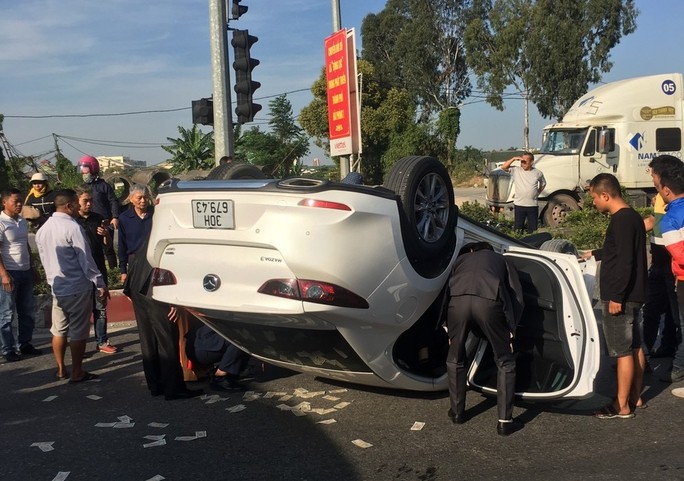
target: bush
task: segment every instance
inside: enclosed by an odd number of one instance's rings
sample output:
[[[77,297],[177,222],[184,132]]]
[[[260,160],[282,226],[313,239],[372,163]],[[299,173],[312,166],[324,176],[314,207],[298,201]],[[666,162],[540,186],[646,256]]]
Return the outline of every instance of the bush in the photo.
[[[512,237],[519,238],[524,235],[515,232],[513,228],[514,224],[511,220],[505,218],[503,214],[495,214],[485,205],[478,202],[473,202],[465,201],[459,209],[459,212],[471,219],[481,223]]]
[[[36,296],[40,295],[51,294],[50,288],[47,282],[44,269],[37,254],[33,253],[32,264],[38,275],[40,280],[34,283],[34,295]],[[110,290],[122,289],[123,285],[120,281],[120,271],[118,267],[112,269],[108,269],[108,285]]]
[[[583,209],[568,213],[563,225],[550,231],[554,238],[563,238],[568,240],[574,244],[577,249],[582,250],[598,249],[602,247],[608,225],[610,221],[610,216],[599,212],[594,208],[593,200],[590,195],[585,194],[583,201]],[[652,208],[636,208],[635,210],[644,218],[653,214]],[[629,198],[623,191],[623,196],[631,206]]]

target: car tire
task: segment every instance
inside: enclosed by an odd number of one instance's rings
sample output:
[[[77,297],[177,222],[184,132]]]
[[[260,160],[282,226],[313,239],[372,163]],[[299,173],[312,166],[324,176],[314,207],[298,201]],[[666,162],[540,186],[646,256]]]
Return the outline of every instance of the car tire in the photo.
[[[260,169],[252,164],[245,162],[232,162],[219,165],[210,171],[205,180],[219,180],[242,179],[264,179],[268,178]]]
[[[575,246],[569,241],[564,239],[553,239],[543,242],[539,248],[539,249],[544,251],[562,253],[571,254],[575,256],[575,257],[579,257],[579,253]]]
[[[452,252],[455,244],[455,228],[457,220],[457,208],[454,201],[453,185],[445,166],[436,158],[424,156],[412,156],[399,159],[389,172],[383,186],[395,192],[400,197],[400,210],[404,245],[410,260],[419,273],[430,276],[435,275],[434,268],[443,265],[444,257]]]
[[[546,226],[553,227],[557,227],[563,223],[568,212],[579,210],[579,205],[576,199],[567,194],[558,194],[551,198],[548,202],[544,211],[543,219]]]

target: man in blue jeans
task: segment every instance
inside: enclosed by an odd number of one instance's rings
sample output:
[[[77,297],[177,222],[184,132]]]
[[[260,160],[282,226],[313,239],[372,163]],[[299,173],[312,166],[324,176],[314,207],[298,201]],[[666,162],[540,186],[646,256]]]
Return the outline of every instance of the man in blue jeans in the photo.
[[[111,244],[112,240],[109,234],[108,223],[100,214],[92,211],[92,204],[93,200],[91,187],[87,186],[76,189],[79,200],[79,215],[76,220],[84,229],[91,251],[93,259],[106,284],[108,279],[103,248]],[[99,296],[95,286],[93,292],[93,314],[94,330],[97,351],[106,354],[113,354],[118,352],[118,348],[110,343],[107,332],[107,298]]]
[[[2,353],[7,362],[15,362],[21,359],[16,350],[15,340],[12,329],[12,319],[16,308],[18,319],[18,333],[19,349],[22,354],[31,355],[39,355],[43,352],[31,344],[34,327],[34,303],[33,286],[34,272],[31,266],[31,259],[28,241],[28,222],[20,215],[23,205],[21,194],[18,189],[6,189],[0,195],[3,209],[0,213],[0,275],[2,282],[2,287],[0,291],[0,337]]]

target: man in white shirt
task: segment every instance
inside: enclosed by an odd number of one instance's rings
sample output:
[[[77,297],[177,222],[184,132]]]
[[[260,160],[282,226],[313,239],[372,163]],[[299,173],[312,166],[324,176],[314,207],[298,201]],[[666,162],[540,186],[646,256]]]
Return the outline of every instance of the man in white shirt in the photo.
[[[514,208],[514,230],[522,232],[526,224],[528,234],[536,230],[538,226],[538,199],[539,193],[543,191],[546,185],[546,182],[542,172],[532,166],[534,161],[534,155],[529,152],[525,152],[519,157],[514,157],[506,161],[501,167],[505,171],[512,174],[515,189]],[[520,166],[515,166],[511,165],[516,161],[520,161]]]
[[[74,383],[92,380],[99,376],[82,370],[82,365],[86,344],[89,335],[92,306],[93,284],[98,290],[99,297],[105,298],[109,296],[106,284],[93,259],[84,231],[76,220],[79,214],[79,202],[77,194],[72,190],[65,189],[55,192],[55,202],[56,212],[50,217],[36,234],[36,242],[48,282],[52,289],[53,300],[51,333],[53,334],[52,345],[57,367],[57,377],[64,380],[69,376],[64,365],[64,360],[68,336],[72,360],[72,370],[69,382]]]
[[[21,359],[16,350],[15,340],[12,329],[12,321],[15,309],[17,310],[19,351],[23,354],[32,355],[41,355],[41,350],[36,348],[31,344],[34,327],[34,300],[33,287],[34,273],[31,267],[30,252],[28,241],[28,222],[20,215],[23,204],[20,190],[11,188],[3,191],[0,195],[3,209],[0,213],[0,276],[2,283],[0,290],[0,342],[3,356],[9,362],[15,362]]]

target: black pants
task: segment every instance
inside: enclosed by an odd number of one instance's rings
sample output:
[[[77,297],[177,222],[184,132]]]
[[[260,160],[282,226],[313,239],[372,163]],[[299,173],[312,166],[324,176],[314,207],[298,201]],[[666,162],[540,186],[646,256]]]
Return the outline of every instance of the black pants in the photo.
[[[189,332],[187,337],[186,352],[187,356],[193,361],[201,365],[213,366],[214,364],[218,364],[218,369],[235,376],[239,375],[241,371],[245,368],[251,356],[227,341],[218,334],[205,325]],[[197,334],[202,332],[202,336]]]
[[[527,233],[531,233],[538,229],[538,206],[516,206],[514,208],[514,230],[522,232],[524,229],[526,223],[527,226]]]
[[[154,300],[140,293],[139,289],[135,289],[130,292],[139,332],[141,346],[143,369],[148,387],[153,394],[173,395],[178,392],[186,389],[184,381],[179,352],[179,336],[177,326],[168,319],[169,305]],[[136,265],[131,265],[128,271],[128,276],[137,276]]]
[[[661,334],[660,348],[665,351],[674,352],[681,339],[678,339],[679,315],[677,296],[675,289],[675,279],[669,264],[663,265],[655,263],[649,269],[645,304],[643,306],[643,337],[644,345],[649,353],[651,353],[658,336],[661,318],[663,316],[663,328]]]
[[[467,372],[465,345],[468,334],[476,327],[488,340],[492,348],[498,372],[497,381],[497,411],[500,420],[511,420],[512,416],[515,387],[515,357],[511,344],[512,340],[501,302],[468,295],[452,297],[448,309],[448,329],[451,342],[447,358],[448,381],[452,411],[457,414],[463,413],[465,406],[465,399]]]

